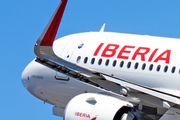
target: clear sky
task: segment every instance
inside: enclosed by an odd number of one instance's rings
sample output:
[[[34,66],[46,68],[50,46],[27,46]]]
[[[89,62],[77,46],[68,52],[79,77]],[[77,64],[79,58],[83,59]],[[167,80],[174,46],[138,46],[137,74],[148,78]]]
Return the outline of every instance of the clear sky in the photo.
[[[0,98],[0,117],[4,120],[61,120],[63,119],[52,115],[52,108],[53,106],[46,104],[34,97],[25,90],[21,82],[21,73],[29,62],[36,57],[34,53],[34,46],[37,39],[43,30],[57,6],[60,0],[0,0],[0,36],[1,46],[0,50],[1,55],[0,64],[1,77]],[[137,34],[168,37],[180,38],[180,0],[69,0],[56,38],[75,33],[94,31],[99,31],[104,22],[106,24],[105,31]]]

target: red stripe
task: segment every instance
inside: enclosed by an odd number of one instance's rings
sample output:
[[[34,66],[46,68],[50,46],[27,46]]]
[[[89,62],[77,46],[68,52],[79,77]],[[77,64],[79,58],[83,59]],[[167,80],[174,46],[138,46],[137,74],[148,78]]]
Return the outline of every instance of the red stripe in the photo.
[[[94,53],[94,56],[97,56],[98,53],[101,48],[104,44],[105,43],[101,43],[98,47]]]
[[[60,2],[62,2],[58,10],[57,11],[57,12],[54,17],[51,23],[44,36],[41,42],[40,46],[52,46],[56,35],[61,21],[66,5],[68,0],[63,0]]]

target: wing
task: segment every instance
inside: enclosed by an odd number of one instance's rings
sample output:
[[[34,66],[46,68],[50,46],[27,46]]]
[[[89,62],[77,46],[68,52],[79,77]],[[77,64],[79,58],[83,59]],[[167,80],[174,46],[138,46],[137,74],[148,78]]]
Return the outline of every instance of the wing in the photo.
[[[163,108],[163,110],[172,109],[179,111],[180,99],[176,96],[175,96],[165,93],[133,83],[126,81],[128,80],[123,80],[94,70],[82,67],[58,57],[54,52],[52,48],[53,43],[59,26],[66,6],[68,0],[61,0],[61,1],[49,22],[40,36],[37,41],[35,46],[34,51],[37,56],[37,57],[36,61],[55,70],[76,78],[87,83],[113,92],[118,94],[122,94],[126,96],[128,100],[139,105],[142,104],[146,104],[150,106],[158,107],[159,108]]]
[[[92,75],[93,71],[88,70],[78,66],[74,64],[64,60],[55,55],[55,53],[53,51],[52,47],[55,37],[57,33],[57,31],[61,21],[65,8],[66,5],[68,0],[61,0],[60,4],[59,5],[55,11],[49,22],[38,39],[34,48],[34,51],[37,56],[38,56],[38,60],[42,61],[47,64],[52,65],[54,65],[54,67],[61,66],[67,69],[68,70],[74,71],[76,73],[83,74],[86,76]]]
[[[111,82],[102,80],[105,78],[101,76],[100,73],[90,69],[84,68],[75,64],[58,57],[54,52],[52,48],[53,42],[59,26],[68,0],[61,0],[61,1],[54,13],[49,22],[38,39],[35,46],[34,51],[38,58],[37,57],[36,61],[41,63],[54,69],[67,74],[76,78],[79,79],[83,80],[91,84],[98,86],[102,85],[101,86],[102,88],[103,84],[108,86],[105,86],[115,91],[119,90],[119,86]],[[105,84],[105,82],[107,82],[110,84]]]

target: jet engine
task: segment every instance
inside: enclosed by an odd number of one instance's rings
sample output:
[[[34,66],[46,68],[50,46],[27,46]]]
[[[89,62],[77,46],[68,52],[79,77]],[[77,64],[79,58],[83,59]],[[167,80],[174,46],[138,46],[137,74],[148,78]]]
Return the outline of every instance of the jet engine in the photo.
[[[150,120],[147,118],[143,119],[142,116],[144,117],[145,116],[140,113],[133,108],[133,104],[130,103],[126,101],[121,100],[117,98],[102,94],[88,93],[84,93],[86,94],[81,94],[77,96],[76,96],[71,100],[70,100],[65,109],[65,113],[64,120]]]

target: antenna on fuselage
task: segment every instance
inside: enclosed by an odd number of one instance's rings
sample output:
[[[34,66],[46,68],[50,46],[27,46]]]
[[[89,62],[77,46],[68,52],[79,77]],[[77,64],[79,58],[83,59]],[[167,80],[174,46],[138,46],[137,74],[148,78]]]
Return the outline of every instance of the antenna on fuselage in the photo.
[[[104,32],[105,26],[107,24],[104,23],[99,32]]]

